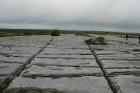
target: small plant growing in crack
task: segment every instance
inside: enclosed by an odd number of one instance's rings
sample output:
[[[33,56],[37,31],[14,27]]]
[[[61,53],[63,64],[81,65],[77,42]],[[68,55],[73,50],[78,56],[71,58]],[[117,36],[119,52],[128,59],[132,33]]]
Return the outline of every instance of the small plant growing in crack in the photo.
[[[92,38],[91,38],[87,40],[85,40],[85,44],[86,42],[89,46],[91,44],[94,45],[107,45],[107,43],[105,41],[104,37],[98,37],[94,39]]]
[[[134,49],[131,51],[136,51],[140,52],[140,49]]]
[[[23,65],[24,69],[26,66],[24,63]]]
[[[25,76],[22,77],[31,78],[33,79],[33,76],[29,75]]]
[[[25,90],[21,88],[20,88],[16,90],[16,93],[27,93],[26,90]]]
[[[61,91],[51,91],[51,93],[61,93]]]
[[[0,83],[0,93],[2,93],[3,90],[8,87],[8,86],[12,80],[10,78],[6,78],[2,83],[1,85]]]
[[[38,89],[37,90],[38,93],[42,93],[42,90]]]
[[[103,48],[97,48],[94,50],[103,50]]]
[[[93,54],[94,50],[94,49],[92,49],[91,51]]]

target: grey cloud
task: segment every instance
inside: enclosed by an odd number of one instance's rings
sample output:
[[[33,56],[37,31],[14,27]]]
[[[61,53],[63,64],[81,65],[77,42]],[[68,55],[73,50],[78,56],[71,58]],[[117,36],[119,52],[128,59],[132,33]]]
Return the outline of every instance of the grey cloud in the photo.
[[[140,17],[139,19],[140,13],[140,5],[139,7],[140,0],[21,0],[0,0],[0,28],[30,28],[47,29],[51,29],[56,28],[61,29],[65,29],[86,30],[102,30],[119,31],[140,32]]]

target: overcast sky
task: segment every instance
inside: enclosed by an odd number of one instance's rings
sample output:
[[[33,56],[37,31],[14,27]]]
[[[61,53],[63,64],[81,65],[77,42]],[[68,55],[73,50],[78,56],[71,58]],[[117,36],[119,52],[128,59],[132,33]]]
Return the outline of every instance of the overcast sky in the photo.
[[[53,28],[72,30],[84,30],[109,31],[130,32],[139,32],[140,34],[140,0],[0,0],[0,28],[10,28],[39,29],[55,29]]]

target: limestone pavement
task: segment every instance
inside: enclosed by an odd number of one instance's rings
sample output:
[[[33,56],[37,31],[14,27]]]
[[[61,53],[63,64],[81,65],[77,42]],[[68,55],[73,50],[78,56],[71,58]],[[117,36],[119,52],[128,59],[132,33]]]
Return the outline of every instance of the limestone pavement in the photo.
[[[4,93],[14,93],[20,88],[25,90],[29,93],[38,93],[37,90],[41,90],[44,93],[51,93],[51,91],[61,91],[61,93],[139,93],[140,89],[140,58],[140,52],[136,52],[130,51],[135,48],[139,48],[139,44],[136,44],[137,41],[134,38],[134,42],[128,40],[128,41],[123,40],[123,38],[112,36],[104,36],[108,44],[109,45],[92,45],[88,46],[84,41],[85,39],[89,39],[90,37],[81,36],[77,36],[72,34],[73,35],[64,35],[52,37],[48,35],[44,36],[10,37],[1,38],[0,41],[0,82],[2,83],[5,78],[9,77],[13,79],[9,86],[4,90]],[[117,38],[117,41],[110,41]],[[126,45],[125,42],[132,43]],[[92,55],[91,50],[95,50]],[[90,35],[94,37],[99,35]],[[123,43],[119,41],[125,41]]]

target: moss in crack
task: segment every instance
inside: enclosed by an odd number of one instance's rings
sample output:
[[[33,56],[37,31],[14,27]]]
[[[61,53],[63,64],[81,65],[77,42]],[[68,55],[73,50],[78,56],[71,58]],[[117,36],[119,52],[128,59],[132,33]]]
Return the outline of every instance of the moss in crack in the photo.
[[[25,76],[22,77],[31,78],[33,79],[33,76],[29,75]]]
[[[61,93],[61,91],[51,91],[51,93]]]
[[[42,90],[38,89],[37,90],[38,93],[42,93]]]
[[[97,48],[94,50],[105,50],[102,48]]]
[[[27,91],[21,88],[20,88],[16,90],[16,93],[27,93]]]
[[[79,55],[93,55],[93,53],[82,53]]]
[[[136,51],[140,52],[140,49],[134,49],[131,51]]]
[[[105,41],[104,37],[98,37],[94,39],[92,38],[91,38],[87,40],[85,40],[85,44],[86,42],[89,46],[90,44],[97,45],[107,45],[107,43]]]
[[[2,83],[1,85],[0,83],[0,93],[2,93],[3,90],[8,87],[8,86],[12,80],[10,78],[6,78]]]

